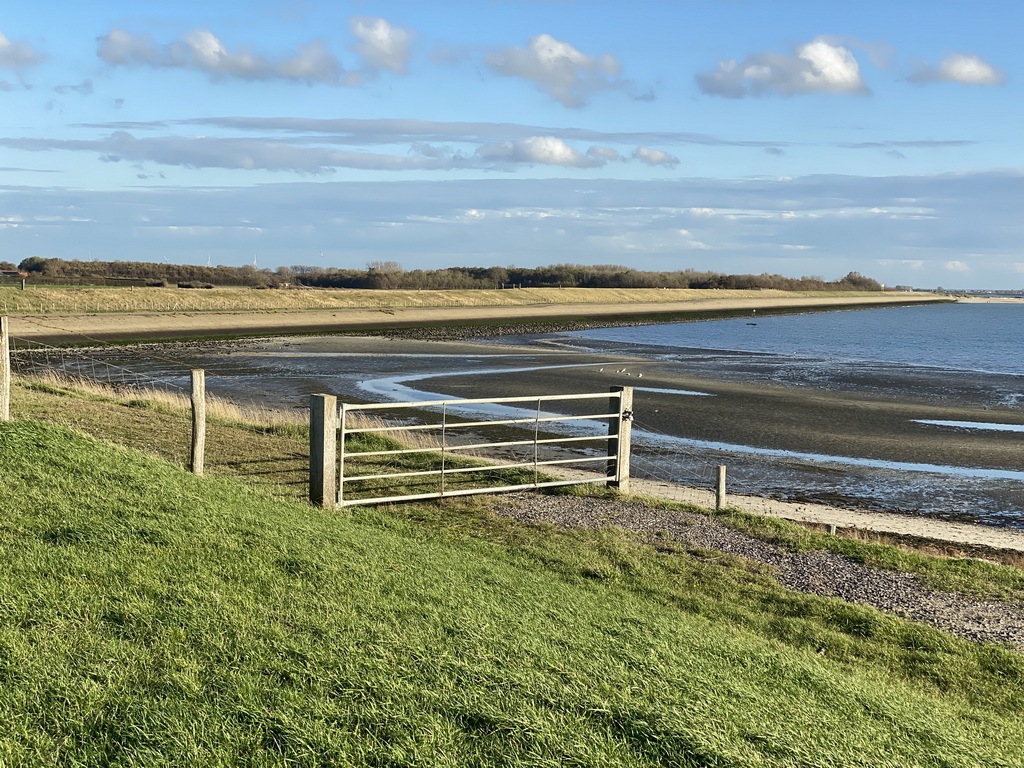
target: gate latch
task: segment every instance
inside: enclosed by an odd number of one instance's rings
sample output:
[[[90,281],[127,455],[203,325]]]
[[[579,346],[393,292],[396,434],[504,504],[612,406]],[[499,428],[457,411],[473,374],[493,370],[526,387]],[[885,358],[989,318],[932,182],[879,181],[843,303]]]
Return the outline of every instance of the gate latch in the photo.
[[[629,422],[633,421],[633,410],[627,409],[622,412],[622,421]]]

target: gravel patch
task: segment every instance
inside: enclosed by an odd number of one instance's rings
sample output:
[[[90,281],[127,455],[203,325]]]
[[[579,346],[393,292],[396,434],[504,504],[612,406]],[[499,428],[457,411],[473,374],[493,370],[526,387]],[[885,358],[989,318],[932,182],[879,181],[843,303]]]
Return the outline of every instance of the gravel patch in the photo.
[[[993,601],[962,594],[928,589],[912,574],[871,568],[836,553],[822,551],[794,552],[731,529],[714,518],[698,514],[654,508],[638,501],[534,494],[516,494],[500,498],[494,511],[520,522],[534,524],[543,522],[572,528],[595,529],[612,525],[636,533],[644,542],[655,543],[668,537],[693,549],[733,554],[770,568],[767,574],[785,587],[805,593],[862,604],[915,621],[921,622],[973,641],[1006,642],[1024,651],[1024,606]]]

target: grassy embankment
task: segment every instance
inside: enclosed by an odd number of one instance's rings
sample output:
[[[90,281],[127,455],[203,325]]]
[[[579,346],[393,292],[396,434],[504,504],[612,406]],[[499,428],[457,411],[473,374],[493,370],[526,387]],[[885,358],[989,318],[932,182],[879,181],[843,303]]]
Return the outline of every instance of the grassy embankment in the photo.
[[[14,380],[13,416],[68,428],[129,448],[145,452],[184,468],[188,464],[191,419],[187,395],[150,390],[116,392],[102,385],[44,377]],[[1001,559],[1018,567],[1006,568],[971,557],[963,557],[954,547],[941,551],[929,546],[877,546],[878,542],[849,531],[847,536],[826,535],[789,522],[728,509],[714,514],[732,528],[796,550],[831,550],[876,567],[916,573],[932,588],[1024,602],[1024,571],[1020,556],[1007,553]],[[288,413],[253,407],[240,407],[216,397],[209,397],[205,471],[230,476],[277,498],[302,501],[308,497],[308,432],[306,411]],[[412,458],[400,457],[394,466],[360,470],[369,472],[424,468],[432,461],[429,456]],[[368,450],[387,446],[366,444],[364,439],[350,436],[349,451]],[[690,506],[651,499],[651,503],[691,510]],[[354,488],[356,495],[378,495],[368,483],[365,489]],[[397,433],[394,437],[407,442],[419,433]],[[590,485],[565,492],[601,492]],[[395,493],[423,490],[414,488],[394,489]],[[419,447],[430,446],[429,437],[423,437]],[[415,507],[411,505],[396,508],[396,512]]]
[[[863,607],[791,593],[734,558],[704,563],[669,545],[654,549],[616,531],[580,532],[516,525],[489,513],[487,500],[354,511],[352,516],[320,512],[223,477],[193,478],[172,464],[34,420],[0,425],[0,530],[0,764],[276,765],[979,766],[1024,765],[1024,655],[990,645],[980,646]],[[163,442],[183,415],[171,408],[17,386],[16,415],[63,421],[181,458],[182,449]],[[245,472],[246,456],[302,450],[297,426],[253,430],[226,420],[215,429],[213,466]],[[144,434],[133,418],[145,414]]]
[[[449,290],[427,291],[389,290],[257,290],[246,288],[225,288],[184,290],[175,288],[107,288],[31,286],[24,292],[12,286],[0,286],[0,314],[210,311],[257,311],[450,307],[511,307],[547,304],[650,303],[737,299],[843,298],[855,302],[865,297],[879,298],[878,292],[852,292],[756,290],[703,290],[536,288],[516,290]],[[886,294],[898,300],[906,295]]]

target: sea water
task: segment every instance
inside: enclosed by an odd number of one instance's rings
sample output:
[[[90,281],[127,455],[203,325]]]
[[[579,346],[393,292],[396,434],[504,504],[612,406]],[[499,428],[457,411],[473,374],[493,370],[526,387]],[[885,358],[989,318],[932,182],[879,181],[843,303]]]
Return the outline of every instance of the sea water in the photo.
[[[634,327],[604,328],[565,334],[580,351],[629,354],[678,365],[699,376],[905,398],[976,408],[1024,409],[1024,355],[1020,354],[1024,330],[1024,303],[952,304],[769,316],[752,311],[747,316],[721,320]],[[865,461],[862,457],[790,455],[743,446],[707,445],[681,439],[680,444],[712,460],[728,463],[741,492],[796,498],[820,498],[832,495],[876,507],[979,520],[994,524],[1024,528],[1024,441],[1022,437],[1021,465],[992,474],[958,467],[904,466],[893,463]],[[1001,429],[997,424],[981,421],[934,426],[970,430]],[[697,468],[678,461],[681,482]]]
[[[693,323],[677,323],[638,327],[605,328],[573,333],[574,337],[592,342],[607,341],[646,347],[661,347],[666,353],[673,349],[698,349],[769,354],[810,362],[829,361],[876,363],[1024,376],[1024,303],[988,304],[945,304],[771,316],[759,315],[754,309],[746,317]]]

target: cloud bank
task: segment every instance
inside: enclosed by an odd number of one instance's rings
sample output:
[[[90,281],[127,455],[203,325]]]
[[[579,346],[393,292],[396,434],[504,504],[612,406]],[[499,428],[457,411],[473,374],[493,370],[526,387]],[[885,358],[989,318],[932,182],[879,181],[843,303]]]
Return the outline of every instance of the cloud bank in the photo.
[[[1024,191],[1024,174],[1010,171],[930,176],[859,177],[830,175],[780,179],[719,180],[699,178],[646,181],[551,179],[344,182],[297,182],[236,187],[138,187],[120,190],[0,187],[0,205],[11,226],[5,230],[4,246],[14,251],[69,256],[100,246],[112,258],[181,258],[183,238],[201,238],[203,251],[224,263],[247,264],[257,248],[282,264],[310,264],[329,242],[329,265],[365,264],[366,260],[395,259],[410,268],[482,264],[548,264],[555,260],[584,263],[627,263],[640,269],[713,269],[738,273],[772,271],[838,276],[856,270],[890,283],[920,284],[926,271],[944,283],[948,274],[992,284],[1014,279],[1023,228],[1015,214]]]
[[[115,28],[97,40],[97,55],[111,66],[163,68],[174,68],[201,72],[214,79],[232,78],[250,81],[287,80],[308,83],[345,84],[341,64],[319,40],[300,45],[296,55],[275,58],[255,53],[244,48],[230,49],[213,33],[205,29],[196,29],[170,44],[158,44],[148,35],[135,36],[124,30]]]
[[[35,152],[61,151],[92,152],[105,162],[151,163],[193,169],[212,168],[320,174],[331,173],[340,168],[381,171],[513,170],[517,166],[556,166],[570,168],[595,168],[624,158],[611,147],[593,145],[584,152],[555,136],[529,136],[518,140],[484,143],[468,151],[455,151],[425,143],[414,144],[407,154],[341,150],[328,147],[309,146],[303,138],[294,141],[266,138],[192,136],[188,137],[166,136],[139,138],[126,130],[118,130],[102,138],[78,140],[27,138],[0,139],[0,147]],[[630,158],[646,164],[673,167],[680,161],[668,153],[647,147],[638,147]]]

